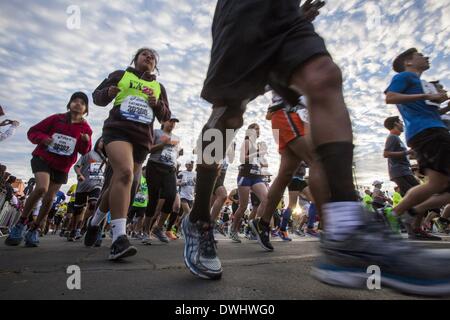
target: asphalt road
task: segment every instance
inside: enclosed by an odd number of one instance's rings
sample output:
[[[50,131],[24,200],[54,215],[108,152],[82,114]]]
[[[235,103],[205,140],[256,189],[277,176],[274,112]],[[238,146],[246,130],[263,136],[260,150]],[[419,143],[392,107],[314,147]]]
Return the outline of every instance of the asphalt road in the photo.
[[[10,247],[4,246],[4,237],[0,241],[0,299],[149,299],[153,300],[232,299],[280,300],[315,299],[416,299],[417,297],[401,295],[387,289],[377,290],[351,290],[327,286],[313,279],[310,275],[311,268],[318,253],[318,240],[310,238],[296,238],[291,242],[283,242],[275,240],[275,251],[271,253],[264,252],[255,241],[244,240],[242,244],[235,244],[219,235],[218,253],[223,263],[224,271],[222,279],[218,281],[201,280],[191,275],[184,265],[182,254],[183,250],[183,240],[177,240],[165,245],[155,240],[151,246],[142,245],[137,239],[132,241],[138,249],[137,255],[122,262],[107,262],[108,250],[111,241],[106,239],[102,248],[85,248],[80,242],[70,243],[57,236],[46,236],[41,239],[41,244],[39,248]],[[67,268],[72,265],[79,266],[81,273],[81,290],[69,290],[67,286]],[[450,248],[450,240],[447,236],[442,243],[416,244],[442,248]]]

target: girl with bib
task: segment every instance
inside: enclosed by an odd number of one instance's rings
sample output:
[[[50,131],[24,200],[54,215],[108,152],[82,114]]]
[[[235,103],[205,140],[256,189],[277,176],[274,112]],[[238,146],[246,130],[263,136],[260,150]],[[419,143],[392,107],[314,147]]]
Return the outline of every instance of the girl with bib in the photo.
[[[166,91],[163,85],[158,82],[154,73],[157,69],[158,55],[154,49],[142,48],[137,51],[132,62],[135,67],[128,67],[125,71],[121,70],[111,73],[98,87],[93,94],[94,104],[101,106],[106,106],[113,101],[113,107],[104,123],[102,135],[108,160],[113,172],[111,182],[107,188],[93,217],[89,220],[85,240],[87,246],[94,244],[100,231],[99,224],[105,217],[109,209],[111,213],[111,224],[113,235],[113,240],[109,260],[115,260],[136,254],[136,248],[131,245],[126,235],[126,224],[128,208],[130,204],[131,191],[134,174],[140,171],[152,144],[153,123],[156,116],[160,123],[169,120],[170,114]]]
[[[32,154],[31,167],[35,176],[36,186],[27,199],[24,209],[18,223],[14,226],[5,242],[8,245],[19,245],[22,240],[25,229],[25,222],[33,209],[42,197],[42,204],[40,208],[38,217],[30,225],[25,237],[25,245],[29,247],[37,247],[39,242],[39,228],[46,218],[50,210],[55,196],[63,184],[67,183],[69,171],[77,160],[78,153],[83,155],[90,151],[92,131],[84,116],[88,114],[88,98],[83,92],[77,92],[72,95],[67,106],[68,113],[52,115],[29,129],[28,138],[32,143],[37,145]]]

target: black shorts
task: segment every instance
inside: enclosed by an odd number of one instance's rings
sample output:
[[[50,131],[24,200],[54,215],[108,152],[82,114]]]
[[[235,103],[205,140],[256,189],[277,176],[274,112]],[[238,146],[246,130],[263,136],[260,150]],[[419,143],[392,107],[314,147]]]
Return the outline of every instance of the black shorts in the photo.
[[[67,212],[69,214],[73,214],[74,210],[74,206],[75,202],[70,202],[68,203]]]
[[[144,217],[146,211],[146,207],[137,207],[131,206],[128,212],[128,216],[127,223],[128,224],[132,223],[134,218],[139,218]]]
[[[127,142],[133,145],[133,158],[134,162],[140,164],[144,163],[149,153],[148,149],[140,145],[133,143],[133,140],[126,134],[120,131],[108,129],[108,131],[103,133],[102,137],[104,142],[105,146],[112,142],[117,141],[122,141]]]
[[[399,187],[401,196],[404,197],[409,190],[414,187],[421,184],[420,183],[417,179],[416,179],[414,175],[406,175],[408,176],[404,176],[391,179],[395,184]]]
[[[93,201],[97,201],[99,198],[101,192],[101,188],[95,188],[95,189],[89,192],[76,192],[75,197],[74,207],[77,208],[81,208],[85,207],[88,202]]]
[[[251,192],[250,196],[251,200],[251,203],[253,207],[259,206],[261,202],[260,200],[255,193]]]
[[[33,174],[40,172],[45,172],[49,174],[50,176],[50,181],[55,183],[58,184],[66,184],[68,180],[68,173],[56,170],[50,167],[42,158],[35,156],[31,159],[31,166]]]
[[[306,181],[297,179],[293,179],[289,184],[288,187],[288,191],[291,192],[302,192],[308,185]]]
[[[54,218],[57,211],[56,209],[51,208],[47,217],[48,220],[50,220]]]
[[[55,226],[59,226],[61,224],[63,217],[59,215],[55,215],[53,219],[53,222]]]
[[[219,187],[223,187],[226,175],[226,171],[221,171],[219,177],[217,179],[213,189],[213,195]]]
[[[407,144],[415,151],[421,174],[425,174],[425,169],[430,169],[436,171],[445,175],[450,176],[450,134],[448,130],[444,128],[431,128],[423,131],[413,137]]]
[[[190,209],[192,209],[193,203],[194,201],[193,200],[189,200],[184,198],[181,198],[181,202],[183,202],[187,203]]]
[[[288,102],[295,105],[299,96],[288,88],[292,74],[300,66],[315,56],[322,55],[329,55],[323,39],[316,33],[313,24],[304,19],[299,10],[300,0],[269,1],[265,0],[218,0],[212,26],[212,34],[213,40],[209,67],[201,96],[212,104],[239,105],[243,102],[251,100],[264,93],[264,88],[268,84]]]

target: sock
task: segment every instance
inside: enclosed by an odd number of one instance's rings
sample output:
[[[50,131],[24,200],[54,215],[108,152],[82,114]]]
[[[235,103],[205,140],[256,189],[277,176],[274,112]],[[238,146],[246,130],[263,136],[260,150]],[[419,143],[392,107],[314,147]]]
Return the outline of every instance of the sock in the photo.
[[[280,227],[280,231],[284,231],[283,232],[287,230],[288,223],[292,213],[290,208],[286,208],[288,209],[285,209],[282,215],[282,219]]]
[[[119,237],[126,234],[126,218],[123,218],[119,219],[111,220],[111,227],[113,235],[113,237],[112,242],[114,243],[117,239]]]
[[[353,182],[352,166],[353,156],[353,151],[354,145],[350,142],[333,142],[318,146],[316,151],[320,158],[328,183],[331,195],[330,202],[341,202],[358,201],[358,199]]]
[[[103,219],[106,217],[107,213],[102,212],[98,207],[91,221],[91,225],[94,225],[99,226]]]
[[[218,174],[218,170],[214,169],[206,168],[202,166],[197,166],[197,181],[195,189],[196,197],[190,215],[190,222],[195,223],[199,220],[209,223],[211,218],[210,215],[210,199],[212,194],[213,188],[217,178]]]
[[[315,221],[316,223],[316,218],[317,212],[315,204],[311,203],[308,212],[308,219],[307,226],[309,229],[313,229],[314,227]]]
[[[358,202],[332,202],[324,205],[323,210],[326,224],[324,225],[327,238],[331,240],[340,241],[344,240],[349,237],[354,230],[359,226],[363,224],[362,219],[362,205]]]

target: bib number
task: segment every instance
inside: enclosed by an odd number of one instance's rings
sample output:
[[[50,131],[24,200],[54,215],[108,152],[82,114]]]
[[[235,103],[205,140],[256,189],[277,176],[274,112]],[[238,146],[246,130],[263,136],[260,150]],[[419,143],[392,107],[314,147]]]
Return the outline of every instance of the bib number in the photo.
[[[52,142],[48,147],[49,152],[64,156],[71,156],[74,152],[77,140],[75,138],[61,134],[57,133],[55,133],[52,137],[53,141]]]
[[[428,83],[428,82],[423,80],[422,83],[422,87],[425,94],[437,94],[439,93],[433,83]],[[425,100],[426,104],[430,106],[436,107],[440,107],[440,103],[433,102],[429,100]]]
[[[174,147],[172,146],[168,146],[170,147],[164,147],[164,148],[161,154],[160,159],[161,162],[171,165],[175,164],[176,160],[176,151]]]
[[[122,103],[120,107],[120,111],[122,116],[126,119],[130,121],[146,124],[151,124],[154,120],[154,114],[152,108],[149,107],[147,101],[141,97],[133,96],[128,96]]]
[[[145,195],[142,193],[140,192],[136,194],[135,198],[135,202],[140,203],[144,203],[146,199],[145,200]]]
[[[252,165],[251,169],[250,170],[250,174],[255,175],[261,175],[261,169],[260,167],[256,165]]]
[[[103,178],[103,173],[101,169],[101,163],[99,162],[93,162],[95,163],[91,163],[90,166],[89,171],[90,179],[100,183],[103,182],[104,176]]]

